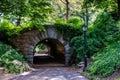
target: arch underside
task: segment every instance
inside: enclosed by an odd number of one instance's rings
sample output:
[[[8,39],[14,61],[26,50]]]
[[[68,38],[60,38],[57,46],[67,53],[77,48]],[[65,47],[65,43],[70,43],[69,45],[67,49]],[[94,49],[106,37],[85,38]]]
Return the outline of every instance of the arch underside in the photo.
[[[60,60],[64,60],[63,61],[67,66],[70,59],[70,51],[69,44],[64,40],[62,35],[56,31],[56,29],[52,27],[47,27],[45,31],[40,31],[36,29],[31,30],[23,33],[19,36],[14,39],[13,42],[14,46],[18,48],[27,59],[29,63],[33,64],[34,50],[35,46],[40,43],[42,43],[46,45],[48,48],[49,46],[49,50],[50,54],[51,55]]]

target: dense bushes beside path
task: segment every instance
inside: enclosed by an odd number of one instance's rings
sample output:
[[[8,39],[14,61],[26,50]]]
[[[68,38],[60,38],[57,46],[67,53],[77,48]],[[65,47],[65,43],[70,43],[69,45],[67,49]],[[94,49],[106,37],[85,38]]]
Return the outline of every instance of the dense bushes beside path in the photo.
[[[93,61],[89,67],[88,66],[88,71],[87,71],[90,75],[91,76],[98,75],[102,77],[106,77],[111,75],[112,74],[116,71],[120,69],[120,33],[119,35],[120,31],[120,21],[118,21],[117,23],[116,21],[116,26],[112,28],[111,29],[112,32],[111,35],[106,35],[105,40],[108,42],[104,42],[104,45],[107,46],[102,49],[104,50],[99,50],[101,51],[97,52],[97,54],[92,57]],[[112,22],[111,24],[113,24]]]
[[[109,76],[110,75],[117,70],[119,70],[120,68],[120,41],[114,43],[110,45],[107,46],[107,48],[106,46],[102,52],[98,52],[97,55],[96,55],[92,57],[93,59],[93,63],[89,66],[88,71],[88,73],[89,71],[91,75],[99,75],[103,77]]]
[[[21,54],[20,54],[14,49],[10,46],[2,43],[0,41],[0,66],[4,67],[5,71],[7,71],[11,73],[20,73],[26,70],[25,66],[21,63],[24,63],[25,61],[25,60]]]
[[[102,51],[106,46],[111,44],[120,40],[120,36],[119,32],[120,34],[119,27],[117,25],[118,23],[114,21],[110,15],[106,13],[102,13],[104,14],[100,14],[96,19],[93,24],[88,26],[87,35],[87,49],[86,49],[88,54],[88,58],[89,57],[93,56],[96,52]],[[71,48],[75,55],[76,54],[77,54],[77,58],[80,60],[84,59],[83,58],[83,45],[84,47],[83,41],[84,43],[83,35],[79,35],[81,36],[76,36],[73,38],[72,38],[70,42]]]

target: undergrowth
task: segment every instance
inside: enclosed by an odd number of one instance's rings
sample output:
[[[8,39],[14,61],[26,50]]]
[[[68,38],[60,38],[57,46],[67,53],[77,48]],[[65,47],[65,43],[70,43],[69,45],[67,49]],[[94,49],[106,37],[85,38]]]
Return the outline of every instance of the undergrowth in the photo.
[[[107,46],[103,51],[96,53],[98,54],[92,57],[93,59],[93,63],[89,66],[88,71],[91,75],[98,75],[104,77],[106,77],[112,74],[118,69],[120,69],[120,41],[117,42]]]
[[[2,43],[0,41],[0,66],[4,67],[5,71],[12,73],[20,73],[25,71],[25,67],[22,63],[26,62],[25,61],[25,58],[24,60],[23,56],[10,46]],[[14,64],[17,62],[19,64]]]

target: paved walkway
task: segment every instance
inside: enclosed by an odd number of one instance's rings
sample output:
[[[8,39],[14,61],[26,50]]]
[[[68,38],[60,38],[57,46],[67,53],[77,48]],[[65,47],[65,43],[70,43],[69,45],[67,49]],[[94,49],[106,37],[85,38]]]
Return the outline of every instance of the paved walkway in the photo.
[[[41,68],[43,69],[38,69],[34,71],[21,74],[19,77],[13,78],[9,80],[90,80],[84,77],[85,76],[79,75],[81,74],[76,72],[76,71],[64,68]]]

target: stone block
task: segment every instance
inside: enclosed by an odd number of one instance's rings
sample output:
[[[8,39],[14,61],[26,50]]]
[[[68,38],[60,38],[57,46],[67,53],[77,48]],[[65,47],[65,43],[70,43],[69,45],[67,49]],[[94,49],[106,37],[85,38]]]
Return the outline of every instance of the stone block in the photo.
[[[54,28],[48,28],[47,31],[48,37],[53,38],[56,33]]]
[[[34,49],[34,46],[33,45],[29,45],[29,49]]]
[[[35,39],[38,43],[40,40],[38,37],[39,36],[36,36]]]
[[[30,53],[28,53],[26,57],[29,59],[33,59],[34,56],[32,52],[32,54]]]
[[[40,37],[41,35],[42,40],[45,39],[45,35],[43,31],[40,33]]]

